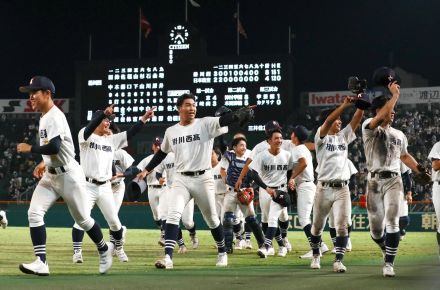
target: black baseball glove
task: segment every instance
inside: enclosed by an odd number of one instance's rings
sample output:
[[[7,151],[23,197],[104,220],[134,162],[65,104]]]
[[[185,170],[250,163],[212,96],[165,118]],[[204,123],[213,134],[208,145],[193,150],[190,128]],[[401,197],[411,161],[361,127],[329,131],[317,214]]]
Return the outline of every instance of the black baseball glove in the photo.
[[[289,194],[287,192],[280,190],[275,190],[275,195],[271,197],[273,201],[276,202],[282,206],[285,207],[289,206],[291,202]]]
[[[419,164],[417,167],[419,171],[419,173],[417,174],[415,174],[414,179],[415,182],[421,185],[425,185],[430,184],[432,180],[431,177],[431,173],[428,169],[423,166]]]
[[[254,119],[254,112],[252,108],[250,107],[243,107],[237,110],[238,111],[233,112],[233,117],[236,122],[238,122],[238,123],[240,127],[244,127],[247,124]]]

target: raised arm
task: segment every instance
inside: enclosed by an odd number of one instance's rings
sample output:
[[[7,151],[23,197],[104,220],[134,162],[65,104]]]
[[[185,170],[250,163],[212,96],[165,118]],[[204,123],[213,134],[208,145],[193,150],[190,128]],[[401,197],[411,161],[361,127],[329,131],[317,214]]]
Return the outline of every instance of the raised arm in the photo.
[[[391,99],[388,100],[383,107],[379,109],[379,110],[375,116],[370,122],[367,127],[371,130],[373,130],[383,123],[386,124],[390,122],[390,119],[391,113],[395,106],[400,95],[400,86],[396,83],[398,82],[393,82],[388,85],[388,87],[392,95]]]

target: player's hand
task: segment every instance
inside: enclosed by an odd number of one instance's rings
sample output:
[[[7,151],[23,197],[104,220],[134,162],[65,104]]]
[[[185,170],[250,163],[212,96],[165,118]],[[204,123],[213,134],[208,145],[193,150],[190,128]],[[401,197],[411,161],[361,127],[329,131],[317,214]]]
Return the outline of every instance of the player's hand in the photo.
[[[144,179],[145,179],[145,178],[148,174],[149,172],[146,170],[142,170],[144,171],[139,172],[136,176],[135,178],[138,182]]]
[[[165,177],[161,177],[160,179],[159,177],[159,183],[160,185],[164,185],[166,182],[166,181]]]
[[[294,179],[292,178],[291,178],[288,183],[288,186],[292,191],[295,190],[296,184]]]
[[[33,172],[33,176],[36,178],[40,179],[43,175],[45,171],[46,167],[44,163],[42,162],[40,162],[35,168]]]
[[[154,111],[155,111],[157,107],[153,106],[155,107],[153,107],[145,112],[143,116],[142,115],[141,120],[144,124],[145,123],[153,117],[154,117]]]
[[[32,146],[26,143],[19,143],[16,148],[18,153],[29,153],[31,150]]]
[[[241,188],[242,183],[242,179],[240,178],[238,178],[236,182],[234,187],[236,192],[238,192]]]
[[[388,88],[392,95],[400,95],[400,86],[396,81],[391,83],[388,86]]]
[[[273,197],[276,197],[276,193],[275,189],[267,187],[266,190],[269,195]]]
[[[114,104],[111,104],[111,105],[107,107],[104,111],[104,114],[107,116],[109,116],[113,114],[113,110]]]
[[[353,97],[354,96],[347,96],[343,101],[343,106],[347,107],[350,106],[355,103],[358,98],[357,96]]]
[[[413,200],[412,196],[412,192],[408,192],[406,195],[406,199],[409,205],[410,204],[411,204]]]

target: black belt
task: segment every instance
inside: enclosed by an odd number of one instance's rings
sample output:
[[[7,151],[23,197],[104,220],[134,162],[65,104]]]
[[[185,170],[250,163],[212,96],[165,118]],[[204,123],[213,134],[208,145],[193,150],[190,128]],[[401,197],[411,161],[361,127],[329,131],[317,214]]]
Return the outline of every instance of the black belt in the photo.
[[[121,182],[119,181],[117,182],[112,182],[111,185],[114,186],[120,185]]]
[[[187,176],[196,176],[203,175],[206,171],[207,170],[203,170],[199,171],[194,171],[184,172],[180,172],[180,174]]]
[[[276,189],[281,189],[285,187],[285,184],[280,185],[282,186],[275,187],[267,186],[267,188]]]
[[[86,176],[86,181],[87,181],[94,184],[98,185],[102,185],[107,183],[108,181],[109,180],[105,181],[98,181],[98,180],[87,177]]]
[[[161,188],[166,185],[148,185],[149,188]]]
[[[47,169],[49,173],[54,174],[58,174],[67,172],[67,170],[62,166],[58,167],[48,167]]]
[[[348,183],[348,181],[344,181],[340,182],[321,182],[322,186],[324,187],[328,186],[329,187],[340,188],[345,187]]]
[[[395,172],[387,171],[382,171],[380,172],[371,172],[371,177],[373,178],[377,177],[381,179],[386,179],[398,176],[399,174]]]

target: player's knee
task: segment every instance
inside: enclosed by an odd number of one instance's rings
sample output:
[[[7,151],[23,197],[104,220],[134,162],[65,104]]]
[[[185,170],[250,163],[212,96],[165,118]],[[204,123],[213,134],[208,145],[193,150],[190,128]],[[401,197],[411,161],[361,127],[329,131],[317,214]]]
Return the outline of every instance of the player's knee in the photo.
[[[346,226],[342,226],[344,227],[336,227],[336,232],[337,236],[342,237],[348,236],[348,230]]]
[[[166,216],[167,223],[173,224],[175,225],[179,225],[180,223],[181,215],[182,214],[177,211],[169,211],[167,217]]]
[[[376,229],[370,228],[370,234],[373,239],[377,240],[381,238],[384,234],[384,233],[383,229]]]
[[[323,229],[320,229],[312,225],[311,232],[312,235],[315,236],[320,236],[322,235]]]
[[[31,208],[29,208],[28,213],[28,219],[30,227],[36,227],[44,225],[44,212],[35,210]]]
[[[183,219],[182,217],[182,222],[185,228],[187,229],[191,229],[193,228],[195,224],[193,220],[191,219]]]
[[[278,228],[278,219],[274,218],[269,218],[268,223],[268,227],[271,227]]]
[[[283,210],[280,215],[279,218],[279,219],[281,222],[285,222],[289,221],[289,216],[287,210]]]
[[[80,220],[77,220],[76,222],[80,229],[84,229],[82,230],[86,231],[90,230],[93,226],[95,222],[91,217],[88,218]]]
[[[225,212],[224,217],[223,224],[225,228],[232,228],[234,224],[235,216],[233,212]]]

